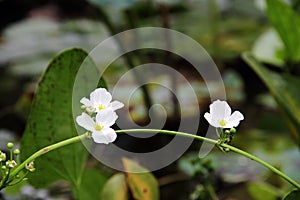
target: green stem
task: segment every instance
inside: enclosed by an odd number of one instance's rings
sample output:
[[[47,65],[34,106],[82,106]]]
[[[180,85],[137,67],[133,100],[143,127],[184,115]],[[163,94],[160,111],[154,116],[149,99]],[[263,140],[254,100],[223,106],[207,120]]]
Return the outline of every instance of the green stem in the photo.
[[[220,143],[216,140],[211,139],[196,135],[180,132],[164,130],[146,129],[129,129],[125,130],[119,130],[115,132],[120,133],[130,133],[128,132],[135,133],[158,133],[170,135],[177,135],[190,138],[196,139],[202,141],[203,141],[222,147],[227,148],[232,151],[239,154],[251,159],[259,163],[267,168],[287,181],[298,189],[300,189],[300,184],[295,181],[285,174],[271,165],[257,157],[251,154],[232,146],[227,144],[221,143]]]
[[[232,151],[251,159],[261,164],[269,169],[273,172],[281,177],[287,181],[298,189],[300,189],[300,184],[295,181],[282,172],[266,162],[249,153],[246,152],[230,145],[222,143],[220,143],[216,140],[182,132],[164,130],[148,129],[129,129],[125,130],[117,130],[116,133],[129,133],[127,132],[136,133],[158,133],[170,135],[178,135],[180,136],[189,138],[196,139],[200,141],[204,141],[220,147],[226,148]],[[53,150],[67,145],[81,141],[81,139],[88,138],[90,137],[90,135],[87,131],[85,134],[68,139],[49,146],[43,148],[33,154],[23,162],[19,165],[11,172],[9,177],[12,178],[16,176],[26,165],[40,156]]]
[[[212,200],[219,200],[219,199],[211,183],[207,183],[206,186],[206,188]]]
[[[9,148],[10,154],[10,159],[8,159],[12,161],[13,159],[13,152],[12,147],[10,150]]]
[[[33,154],[19,165],[10,173],[10,177],[12,177],[12,178],[18,174],[26,165],[27,164],[44,154],[49,152],[53,150],[67,145],[81,141],[81,139],[87,138],[89,137],[89,133],[87,131],[87,133],[77,136],[73,137],[57,143],[43,148],[39,150]]]
[[[276,174],[280,176],[294,186],[298,189],[300,189],[300,184],[295,181],[291,178],[279,170],[268,163],[253,155],[249,153],[232,146],[227,144],[223,144],[220,146],[227,148],[228,148],[233,151],[246,157],[250,158],[250,159],[255,161],[266,167],[270,170]]]

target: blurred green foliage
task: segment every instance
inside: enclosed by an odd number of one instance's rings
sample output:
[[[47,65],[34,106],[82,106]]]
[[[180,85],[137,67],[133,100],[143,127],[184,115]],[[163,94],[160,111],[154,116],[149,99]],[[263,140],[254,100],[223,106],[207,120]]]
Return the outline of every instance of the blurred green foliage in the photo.
[[[293,1],[291,6],[280,0],[266,0],[267,9],[266,10],[267,16],[273,27],[276,33],[269,31],[264,40],[261,40],[262,44],[257,44],[254,50],[254,57],[247,53],[243,53],[243,58],[255,72],[263,81],[275,99],[284,114],[287,123],[299,146],[300,143],[300,101],[299,90],[298,88],[300,84],[300,70],[299,66],[300,60],[300,16],[295,8],[299,5],[299,1]],[[268,67],[258,61],[258,59],[274,64]],[[282,69],[278,70],[272,66],[280,64]],[[282,43],[278,39],[275,34],[278,34]],[[272,38],[274,38],[267,43],[266,40]],[[260,51],[265,56],[258,55]],[[259,49],[261,46],[265,51]],[[267,47],[270,43],[271,47]]]
[[[281,74],[274,72],[270,70],[260,63],[252,56],[250,54],[244,53],[243,56],[244,59],[255,72],[256,72],[266,85],[282,110],[286,117],[290,129],[296,139],[297,143],[300,144],[300,96],[298,88],[300,84],[300,79],[297,77],[290,74]]]
[[[285,48],[285,54],[284,56],[286,61],[291,62],[300,62],[300,47],[299,43],[300,39],[300,18],[299,14],[294,11],[291,7],[284,2],[280,0],[266,0],[267,4],[267,12],[268,18],[273,26],[276,30],[284,44]]]

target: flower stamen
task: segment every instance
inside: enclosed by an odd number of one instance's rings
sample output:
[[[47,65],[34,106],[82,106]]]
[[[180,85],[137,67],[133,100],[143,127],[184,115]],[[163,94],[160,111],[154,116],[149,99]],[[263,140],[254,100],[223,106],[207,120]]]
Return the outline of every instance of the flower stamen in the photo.
[[[219,125],[222,127],[225,127],[227,123],[224,119],[223,119],[219,121]]]
[[[98,107],[99,110],[102,110],[106,108],[104,106],[100,104]]]
[[[104,127],[104,126],[97,124],[95,124],[94,129],[97,131],[101,131]]]

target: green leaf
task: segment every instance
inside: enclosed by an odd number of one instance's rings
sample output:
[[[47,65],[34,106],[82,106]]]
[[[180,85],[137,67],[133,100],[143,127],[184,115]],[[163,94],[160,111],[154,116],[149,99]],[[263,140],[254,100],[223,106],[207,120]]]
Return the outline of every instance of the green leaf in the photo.
[[[258,200],[271,200],[278,199],[279,195],[278,189],[270,185],[265,183],[254,182],[252,183],[247,184],[248,191],[250,192],[253,199]]]
[[[49,145],[78,135],[74,124],[73,115],[77,115],[80,111],[80,107],[79,99],[87,94],[97,86],[89,82],[85,73],[77,74],[78,70],[82,68],[82,64],[85,64],[85,69],[90,70],[91,78],[94,81],[96,77],[100,77],[95,65],[86,52],[78,48],[74,48],[62,52],[53,58],[41,79],[39,83],[25,131],[21,143],[21,159],[24,160],[39,149]],[[87,158],[88,153],[84,146],[80,143],[75,143],[50,152],[35,160],[36,171],[28,176],[30,183],[36,187],[44,187],[55,181],[62,179],[70,182],[74,191],[80,187],[83,172],[83,168]],[[74,101],[73,106],[78,106],[78,109],[72,109],[72,99]],[[82,87],[77,87],[84,80],[85,81]],[[73,92],[73,84],[76,86]],[[105,83],[100,81],[102,85]]]
[[[149,172],[144,173],[147,171],[147,170],[129,159],[123,158],[123,164],[126,171],[130,172],[134,171],[135,172],[144,172],[142,173],[127,173],[126,179],[133,196],[135,200],[155,200],[159,199],[159,189],[158,184],[154,176]]]
[[[261,78],[272,94],[288,120],[288,124],[291,131],[294,135],[299,145],[300,143],[300,95],[299,91],[300,79],[294,76],[287,74],[279,74],[268,69],[260,63],[251,55],[247,53],[243,53],[242,57],[248,64],[258,75]]]
[[[300,190],[294,190],[290,192],[282,199],[285,200],[299,200],[300,198]]]
[[[86,169],[83,174],[82,179],[81,186],[78,191],[78,199],[86,200],[88,199],[92,200],[93,199],[100,199],[102,190],[108,178],[102,174],[98,171],[94,169]]]
[[[288,5],[282,1],[280,0],[267,0],[267,14],[270,21],[277,31],[281,38],[285,46],[286,50],[286,60],[291,61],[295,62],[300,61],[300,47],[299,43],[300,39],[300,16]]]
[[[116,174],[109,179],[105,185],[102,192],[101,199],[110,200],[128,200],[128,189],[127,187],[125,174],[121,173],[117,173],[119,174]]]

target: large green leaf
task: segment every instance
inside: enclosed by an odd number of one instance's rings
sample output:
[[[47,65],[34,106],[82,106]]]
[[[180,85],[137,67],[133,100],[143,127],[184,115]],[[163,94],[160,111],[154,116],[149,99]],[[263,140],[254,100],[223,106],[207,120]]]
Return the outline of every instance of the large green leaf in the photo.
[[[300,92],[299,94],[300,79],[294,76],[287,74],[279,74],[268,69],[263,65],[256,60],[253,56],[245,52],[242,56],[243,58],[248,64],[258,75],[263,81],[266,85],[277,102],[279,106],[283,111],[285,115],[288,119],[288,124],[298,143],[300,144]]]
[[[134,198],[134,199],[139,200],[158,200],[159,198],[159,193],[158,184],[154,176],[149,172],[144,173],[146,169],[134,162],[129,159],[125,158],[123,158],[123,163],[125,170],[131,172],[131,171],[138,172],[144,172],[142,173],[127,173],[126,179],[129,187]]]
[[[280,0],[267,0],[267,14],[270,21],[273,25],[277,31],[281,38],[285,46],[286,50],[286,58],[287,60],[295,62],[300,61],[300,47],[299,43],[300,39],[300,16],[288,5],[282,1]]]
[[[46,146],[78,135],[74,124],[72,108],[72,99],[80,107],[79,98],[87,95],[92,89],[98,86],[90,83],[86,77],[86,73],[76,74],[84,62],[85,68],[90,70],[91,80],[99,79],[99,74],[94,63],[88,56],[86,52],[78,48],[74,48],[62,52],[53,58],[41,79],[33,102],[32,108],[24,134],[21,142],[22,156],[22,161],[36,151]],[[31,184],[37,187],[44,187],[55,181],[62,179],[70,182],[74,192],[80,187],[83,170],[84,165],[86,161],[88,153],[84,146],[80,143],[76,143],[50,152],[35,160],[36,171],[28,176]],[[73,85],[82,82],[81,79],[85,80],[83,87],[76,87],[76,96],[73,95]],[[80,108],[75,112],[78,114]],[[102,86],[105,83],[101,82]]]

